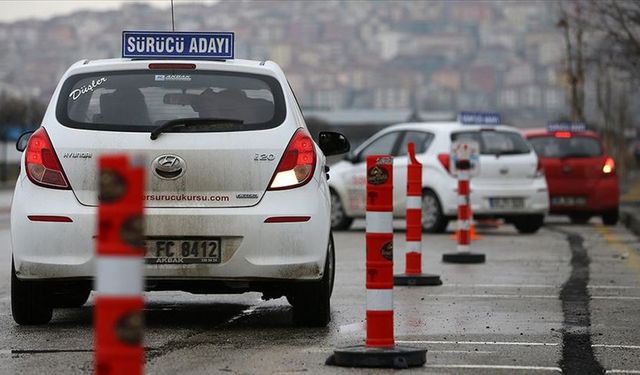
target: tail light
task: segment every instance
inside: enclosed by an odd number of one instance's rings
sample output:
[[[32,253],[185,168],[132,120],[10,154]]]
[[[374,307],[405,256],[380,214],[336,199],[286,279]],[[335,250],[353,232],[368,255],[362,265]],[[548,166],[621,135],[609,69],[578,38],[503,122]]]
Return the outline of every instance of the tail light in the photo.
[[[32,134],[26,147],[25,164],[27,176],[34,184],[49,188],[64,189],[70,189],[70,186],[47,133],[45,129],[41,127]]]
[[[446,153],[442,153],[437,155],[438,159],[444,168],[449,174],[450,172],[450,155]]]
[[[561,131],[562,132],[558,132],[554,133],[554,136],[557,138],[570,138],[572,137],[572,133],[571,132]]]
[[[301,186],[310,181],[313,175],[316,162],[316,155],[313,140],[304,128],[301,128],[296,131],[288,145],[280,161],[269,186],[269,190],[278,190],[289,189]]]
[[[615,174],[615,161],[610,157],[608,157],[605,161],[604,166],[603,164],[602,171],[603,173],[608,175],[611,174]]]

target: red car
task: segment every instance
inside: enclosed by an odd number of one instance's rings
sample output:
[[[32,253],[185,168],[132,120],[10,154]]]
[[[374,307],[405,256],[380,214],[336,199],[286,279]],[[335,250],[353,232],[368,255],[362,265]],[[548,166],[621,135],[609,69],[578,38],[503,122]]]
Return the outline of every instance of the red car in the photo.
[[[594,132],[585,130],[579,131],[550,131],[546,129],[525,130],[525,136],[533,146],[538,156],[546,177],[550,198],[550,214],[567,214],[573,223],[586,223],[593,215],[600,215],[605,225],[615,225],[618,220],[619,186],[614,159],[608,155],[600,137]]]

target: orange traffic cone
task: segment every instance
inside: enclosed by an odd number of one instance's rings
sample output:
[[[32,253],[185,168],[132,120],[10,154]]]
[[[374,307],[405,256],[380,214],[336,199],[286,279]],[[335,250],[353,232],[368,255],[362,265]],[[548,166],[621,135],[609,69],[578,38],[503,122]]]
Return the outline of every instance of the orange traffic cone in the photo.
[[[470,240],[478,240],[483,238],[481,236],[477,234],[476,229],[475,221],[473,218],[473,213],[471,209],[471,206],[469,206],[469,209],[471,216],[469,231]],[[458,241],[459,236],[460,234],[460,230],[456,229],[455,233],[450,236],[450,239]]]

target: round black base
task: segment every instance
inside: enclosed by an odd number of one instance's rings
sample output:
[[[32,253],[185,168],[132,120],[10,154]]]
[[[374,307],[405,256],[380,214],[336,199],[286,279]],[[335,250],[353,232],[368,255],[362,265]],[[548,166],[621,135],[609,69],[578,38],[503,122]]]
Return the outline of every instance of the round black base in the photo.
[[[410,274],[402,274],[398,275],[394,275],[394,286],[436,286],[443,285],[439,275],[429,274],[418,274],[414,275]]]
[[[411,367],[423,366],[426,362],[426,349],[422,349],[403,346],[395,346],[391,348],[369,348],[363,345],[359,345],[337,349],[326,361],[326,365],[340,366],[345,367],[365,367],[386,368],[405,369]]]
[[[467,264],[476,263],[485,263],[485,254],[478,253],[464,252],[458,252],[454,253],[443,254],[442,258],[443,262],[454,263],[463,263]]]

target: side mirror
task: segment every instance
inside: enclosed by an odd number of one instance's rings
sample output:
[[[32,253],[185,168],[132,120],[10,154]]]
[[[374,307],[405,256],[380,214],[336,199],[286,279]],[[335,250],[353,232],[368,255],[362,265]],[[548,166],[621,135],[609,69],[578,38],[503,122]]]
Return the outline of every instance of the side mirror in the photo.
[[[344,135],[336,132],[319,132],[319,146],[325,155],[326,156],[336,155],[345,153],[350,150],[350,144]]]
[[[22,152],[26,149],[29,140],[31,136],[34,132],[32,129],[31,131],[27,131],[21,134],[18,139],[16,143],[16,147],[17,151]]]

